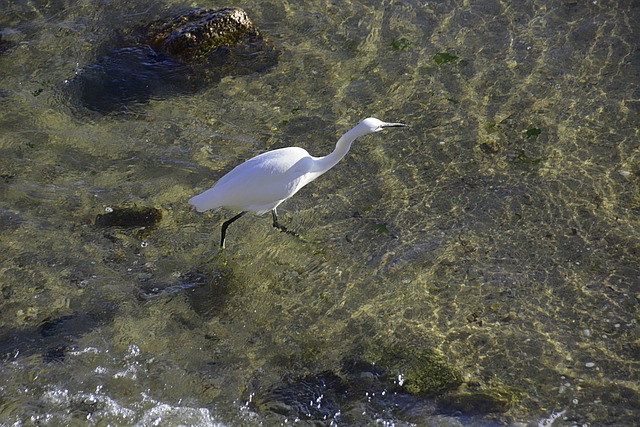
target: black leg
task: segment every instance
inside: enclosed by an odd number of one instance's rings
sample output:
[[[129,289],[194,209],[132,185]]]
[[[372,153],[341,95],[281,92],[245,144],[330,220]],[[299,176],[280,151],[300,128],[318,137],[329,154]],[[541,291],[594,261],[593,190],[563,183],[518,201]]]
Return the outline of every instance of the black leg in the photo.
[[[226,232],[229,225],[243,216],[247,213],[247,211],[243,211],[238,214],[230,219],[226,221],[222,224],[221,233],[221,239],[220,248],[223,249],[225,248],[225,242]]]
[[[273,227],[278,229],[285,232],[286,228],[280,225],[278,221],[278,218],[276,209],[275,208],[272,210],[273,226]]]
[[[283,232],[285,232],[294,236],[299,237],[300,237],[296,232],[288,230],[287,227],[283,226],[284,225],[279,224],[278,219],[277,212],[275,208],[272,210],[273,226],[273,227]]]

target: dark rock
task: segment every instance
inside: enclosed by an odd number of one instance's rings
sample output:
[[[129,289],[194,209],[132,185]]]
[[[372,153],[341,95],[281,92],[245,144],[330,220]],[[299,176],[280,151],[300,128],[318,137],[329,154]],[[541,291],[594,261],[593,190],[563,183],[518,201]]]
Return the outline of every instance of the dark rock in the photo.
[[[203,318],[210,318],[223,310],[230,294],[232,285],[229,271],[224,270],[217,270],[206,273],[198,272],[188,272],[180,276],[178,284],[171,284],[154,282],[142,284],[139,294],[139,298],[143,301],[161,297],[170,297],[176,294],[183,294],[193,310],[197,314]]]
[[[438,356],[431,350],[420,349],[414,352],[409,349],[388,349],[373,362],[364,359],[359,356],[345,358],[340,372],[326,371],[302,377],[291,378],[271,387],[266,392],[257,392],[251,406],[258,412],[278,414],[287,418],[295,418],[325,422],[329,420],[348,424],[353,415],[361,412],[360,407],[365,399],[368,410],[375,412],[395,408],[409,418],[415,408],[418,413],[434,413],[436,409],[436,401],[461,385],[461,377]],[[354,422],[359,423],[362,419],[355,417]]]
[[[9,50],[15,46],[15,44],[9,41],[3,40],[2,38],[2,34],[0,34],[0,54],[2,54],[9,51]]]
[[[97,327],[104,321],[110,321],[115,309],[104,313],[78,314],[65,315],[45,319],[36,327],[4,331],[0,334],[0,354],[7,360],[14,359],[18,357],[26,357],[36,354],[41,354],[44,362],[48,363],[64,361],[66,352],[74,348],[79,337]]]
[[[59,346],[57,347],[53,347],[46,350],[43,354],[43,361],[46,363],[63,362],[65,358],[65,353],[68,347],[64,346]]]
[[[146,39],[149,45],[159,52],[163,52],[175,58],[179,58],[185,62],[190,63],[202,61],[215,50],[221,47],[241,46],[250,43],[263,42],[262,36],[257,28],[253,24],[244,10],[239,8],[226,8],[218,10],[209,10],[197,9],[168,20],[161,20],[151,23],[147,28]]]
[[[516,394],[512,391],[506,389],[494,388],[486,389],[458,391],[444,397],[440,403],[442,407],[449,410],[460,411],[467,415],[484,415],[494,413],[503,413],[509,410],[515,402],[516,398]]]
[[[0,210],[0,231],[6,231],[16,229],[26,221],[18,214],[7,210]]]
[[[267,411],[290,417],[297,417],[301,419],[324,420],[331,420],[341,411],[339,401],[347,394],[348,386],[341,377],[331,372],[327,371],[321,373],[290,381],[257,396],[253,403],[254,408],[261,412]]]
[[[96,227],[148,227],[156,225],[162,218],[162,213],[158,208],[138,207],[116,207],[109,213],[97,215],[95,222]]]
[[[452,367],[439,355],[432,348],[396,345],[383,349],[380,360],[376,361],[376,366],[391,375],[395,375],[402,389],[412,394],[435,396],[455,389],[462,384],[462,375]]]
[[[185,89],[180,82],[183,78],[183,73],[188,71],[185,66],[161,53],[156,52],[148,46],[140,46],[115,49],[95,63],[85,67],[77,77],[72,80],[67,88],[69,95],[83,106],[91,110],[104,114],[119,110],[123,111],[133,104],[143,103],[152,99],[163,99],[173,94],[184,93]]]
[[[84,108],[104,114],[129,110],[132,106],[154,99],[165,99],[171,96],[195,92],[218,82],[223,76],[248,74],[265,70],[276,64],[279,53],[262,35],[249,18],[245,11],[239,8],[225,8],[220,10],[193,9],[170,18],[157,20],[141,28],[128,30],[122,46],[110,47],[101,59],[83,69],[65,87],[66,96],[74,103]]]

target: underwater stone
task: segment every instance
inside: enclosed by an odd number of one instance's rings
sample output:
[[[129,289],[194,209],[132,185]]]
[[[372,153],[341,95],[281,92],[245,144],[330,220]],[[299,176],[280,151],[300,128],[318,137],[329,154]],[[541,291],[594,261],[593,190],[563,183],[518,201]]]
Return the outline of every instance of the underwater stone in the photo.
[[[244,10],[239,8],[226,8],[218,10],[209,10],[197,9],[170,19],[156,21],[150,24],[147,29],[148,44],[158,51],[183,60],[187,62],[199,61],[203,59],[215,49],[224,46],[233,46],[241,40],[248,42],[262,41],[262,37],[259,31],[253,24]]]
[[[401,357],[394,350],[392,356],[387,355],[379,364],[361,358],[359,354],[345,358],[340,372],[324,371],[313,375],[309,374],[296,378],[290,378],[255,395],[250,406],[258,412],[279,414],[288,418],[293,417],[305,420],[328,421],[335,421],[338,425],[349,424],[350,413],[362,403],[363,396],[367,396],[367,406],[373,411],[391,406],[410,405],[432,406],[436,408],[434,398],[439,399],[447,394],[452,389],[457,389],[461,381],[460,376],[452,369],[436,354],[429,350],[407,355],[406,350]],[[398,381],[398,370],[402,371],[404,380],[401,385]]]
[[[184,91],[180,82],[187,70],[185,66],[161,53],[156,52],[148,46],[138,46],[115,49],[95,63],[84,68],[67,86],[67,91],[72,100],[93,111],[105,114],[116,111],[126,111],[128,105],[146,102],[153,98],[161,99]]]
[[[15,44],[13,43],[2,39],[2,34],[0,34],[0,54],[2,54],[6,52],[13,47],[14,47]]]
[[[432,396],[441,394],[455,389],[462,384],[462,376],[439,356],[434,350],[427,348],[419,348],[407,347],[403,348],[395,347],[384,350],[381,360],[376,363],[377,367],[383,369],[390,374],[397,372],[399,385],[409,393]]]
[[[64,88],[65,96],[75,105],[104,114],[129,111],[131,106],[154,99],[165,99],[171,96],[192,93],[219,82],[223,76],[248,74],[265,70],[276,64],[280,52],[269,43],[251,21],[244,10],[237,8],[225,8],[220,10],[192,9],[167,19],[157,20],[143,27],[126,30],[123,44],[109,47],[106,54],[94,63],[83,68]]]
[[[95,223],[96,227],[149,227],[157,224],[162,218],[162,213],[158,208],[138,207],[115,207],[111,212],[104,214],[100,214],[96,216]]]
[[[347,396],[348,384],[338,375],[330,371],[326,371],[289,381],[256,396],[252,403],[252,407],[261,412],[271,412],[290,417],[295,417],[303,419],[322,420],[330,420],[340,413],[340,401]]]
[[[508,411],[514,404],[516,399],[514,393],[507,390],[496,388],[489,389],[455,392],[445,397],[441,402],[442,406],[449,409],[459,411],[471,415],[483,415],[493,413],[502,413]]]

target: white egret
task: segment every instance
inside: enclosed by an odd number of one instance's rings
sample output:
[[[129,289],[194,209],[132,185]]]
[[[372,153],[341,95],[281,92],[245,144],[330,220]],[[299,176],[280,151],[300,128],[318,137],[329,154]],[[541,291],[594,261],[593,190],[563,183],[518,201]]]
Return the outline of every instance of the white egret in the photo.
[[[226,232],[229,225],[250,211],[261,215],[271,210],[273,219],[273,226],[282,231],[287,231],[286,227],[279,224],[276,209],[280,204],[292,196],[302,188],[336,165],[347,153],[356,138],[388,128],[407,126],[401,123],[387,123],[374,118],[367,118],[346,133],[338,140],[332,153],[322,157],[313,157],[305,149],[297,147],[288,147],[269,151],[252,158],[237,166],[217,181],[213,187],[189,199],[189,203],[199,212],[216,209],[223,207],[242,211],[222,224],[220,246],[224,249]]]

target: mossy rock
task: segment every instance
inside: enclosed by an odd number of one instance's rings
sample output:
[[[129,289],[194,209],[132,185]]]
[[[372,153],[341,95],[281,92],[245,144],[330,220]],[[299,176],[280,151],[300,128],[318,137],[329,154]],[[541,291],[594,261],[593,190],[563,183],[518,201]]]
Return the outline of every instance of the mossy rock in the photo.
[[[439,395],[457,388],[462,384],[462,375],[445,361],[435,350],[429,348],[403,347],[394,346],[383,350],[381,359],[376,362],[376,366],[384,370],[390,375],[396,375],[398,384],[406,391],[412,394],[426,395],[430,396]]]
[[[64,92],[73,105],[81,106],[78,112],[82,114],[89,110],[104,114],[123,112],[128,113],[135,112],[138,105],[153,100],[160,100],[176,95],[193,93],[220,82],[224,76],[248,74],[267,70],[276,64],[280,54],[262,35],[242,8],[226,8],[215,10],[195,8],[177,13],[170,17],[153,21],[149,24],[123,30],[119,40],[114,40],[102,48],[106,53],[95,62],[85,67],[66,83]]]
[[[262,36],[243,9],[237,8],[225,8],[217,10],[196,9],[166,20],[159,20],[152,23],[147,27],[147,41],[157,51],[166,53],[174,57],[178,57],[188,62],[199,61],[205,58],[215,49],[225,46],[229,47],[240,43],[262,41]]]
[[[448,409],[460,411],[466,414],[482,415],[494,413],[503,413],[511,409],[517,400],[517,393],[507,388],[496,387],[492,388],[473,390],[456,391],[444,397],[441,402],[442,406]]]

